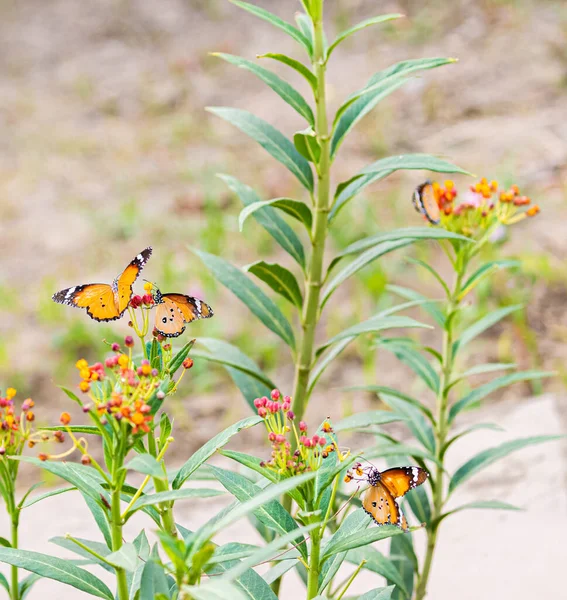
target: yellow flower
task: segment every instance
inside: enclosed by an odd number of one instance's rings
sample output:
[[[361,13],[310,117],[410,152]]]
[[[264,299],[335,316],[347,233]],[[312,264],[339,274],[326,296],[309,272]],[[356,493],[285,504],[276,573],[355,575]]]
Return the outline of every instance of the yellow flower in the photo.
[[[88,363],[85,359],[81,359],[77,361],[76,365],[75,365],[77,369],[82,370],[88,368]]]
[[[149,294],[152,290],[153,288],[153,284],[149,282],[146,282],[143,287],[145,291]]]
[[[9,387],[11,388],[7,388],[6,393],[6,397],[10,400],[16,396],[17,391],[15,388]]]
[[[121,354],[118,359],[118,363],[121,367],[125,368],[128,367],[129,361],[129,359],[127,355],[123,354]]]

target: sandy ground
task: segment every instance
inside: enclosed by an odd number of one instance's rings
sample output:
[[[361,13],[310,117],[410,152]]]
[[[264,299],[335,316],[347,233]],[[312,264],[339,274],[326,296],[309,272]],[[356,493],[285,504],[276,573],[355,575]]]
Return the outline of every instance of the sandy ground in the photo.
[[[538,597],[558,598],[557,578],[567,561],[567,440],[545,444],[514,454],[488,468],[465,484],[453,499],[456,506],[472,501],[498,499],[522,507],[524,512],[511,512],[480,510],[461,513],[452,517],[441,530],[438,552],[434,566],[429,596],[433,600],[467,600],[513,598],[517,600],[531,600]],[[455,445],[448,461],[449,470],[454,470],[474,452],[514,438],[542,434],[557,434],[566,432],[565,397],[547,395],[519,403],[513,400],[483,409],[474,414],[474,422],[496,421],[506,432],[480,432],[464,438]],[[22,547],[61,556],[71,556],[49,542],[50,538],[66,532],[89,539],[99,539],[85,506],[69,493],[32,506],[24,514],[21,530]],[[181,501],[176,507],[177,521],[192,529],[226,505],[226,499],[208,499],[192,505]],[[71,600],[88,597],[83,593],[44,579],[30,593],[29,600]],[[243,521],[225,531],[214,540],[218,543],[233,541],[258,543],[258,535]],[[285,600],[301,597],[303,586],[293,574],[286,579],[281,598]],[[362,574],[351,588],[353,593],[361,593],[380,584],[379,578]],[[151,538],[152,527],[141,517],[127,527],[126,538],[130,539],[143,526]],[[425,536],[417,531],[415,544],[420,548]],[[8,527],[3,513],[0,518],[0,528]],[[109,574],[96,572],[105,580]],[[384,544],[376,544],[378,550],[384,549]]]

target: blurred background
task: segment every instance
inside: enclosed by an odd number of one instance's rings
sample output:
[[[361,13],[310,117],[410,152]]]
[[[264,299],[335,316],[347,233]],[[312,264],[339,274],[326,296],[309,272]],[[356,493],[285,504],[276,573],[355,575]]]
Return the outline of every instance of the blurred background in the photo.
[[[166,291],[189,293],[205,299],[216,310],[214,319],[192,324],[185,335],[225,338],[255,359],[276,382],[292,382],[292,368],[279,343],[230,293],[216,283],[187,246],[217,253],[240,267],[261,257],[292,266],[272,240],[251,218],[238,233],[239,202],[215,175],[228,172],[256,189],[263,199],[281,196],[304,198],[293,177],[252,141],[203,109],[224,104],[252,111],[289,135],[306,125],[257,78],[208,54],[216,50],[250,58],[271,50],[303,58],[290,39],[224,0],[98,0],[0,0],[0,388],[11,385],[35,399],[40,420],[52,422],[69,402],[56,386],[78,384],[74,364],[77,358],[100,359],[106,349],[101,339],[118,340],[128,333],[127,319],[106,325],[91,321],[83,312],[52,303],[53,292],[78,283],[111,281],[140,250],[151,244],[155,251],[143,274]],[[328,0],[327,32],[331,35],[377,13],[402,12],[408,17],[364,30],[341,45],[330,62],[329,97],[333,109],[377,71],[401,59],[438,56],[458,57],[459,63],[423,73],[385,100],[355,130],[338,153],[334,185],[373,160],[393,154],[423,152],[440,155],[473,172],[508,186],[514,182],[542,208],[541,214],[514,227],[499,253],[522,259],[522,271],[499,274],[479,290],[474,311],[523,302],[526,308],[485,334],[475,345],[471,362],[514,361],[522,368],[553,368],[560,375],[543,383],[520,384],[492,399],[487,420],[528,405],[524,426],[538,424],[537,434],[565,430],[567,411],[560,399],[567,381],[567,264],[567,201],[567,6],[563,0]],[[325,338],[399,300],[384,291],[388,283],[398,283],[435,295],[440,292],[406,260],[409,255],[444,265],[437,246],[426,243],[389,255],[352,278],[326,309]],[[171,404],[185,443],[177,449],[181,458],[249,410],[222,368],[198,360]],[[378,383],[417,392],[409,371],[363,338],[349,348],[322,381],[310,409],[313,420],[329,414],[335,419],[376,405],[374,398],[341,390],[343,386]],[[369,188],[344,211],[333,227],[328,253],[378,230],[423,224],[410,202],[413,189],[426,177],[422,173],[396,174]],[[290,21],[301,4],[293,0],[259,0],[255,2]],[[294,72],[275,63],[265,65],[287,78],[307,97],[309,90]],[[260,444],[260,432],[251,432],[242,444]],[[566,471],[558,465],[552,476],[567,483]],[[437,345],[441,333],[433,331],[427,341]],[[539,404],[524,400],[546,392]],[[462,176],[456,184],[463,189],[470,181]]]

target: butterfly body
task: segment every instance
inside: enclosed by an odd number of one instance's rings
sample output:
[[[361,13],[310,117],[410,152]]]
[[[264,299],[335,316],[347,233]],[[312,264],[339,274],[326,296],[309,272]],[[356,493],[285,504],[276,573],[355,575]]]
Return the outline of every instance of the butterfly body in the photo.
[[[422,484],[427,479],[428,474],[425,470],[418,467],[399,467],[388,469],[382,472],[373,467],[363,470],[369,487],[365,492],[362,501],[362,507],[373,519],[377,525],[391,524],[399,527],[405,531],[409,530],[407,522],[396,499],[403,497],[410,490]]]
[[[412,197],[412,201],[416,211],[424,215],[430,223],[436,225],[440,223],[440,210],[437,201],[434,188],[432,182],[428,180],[416,188]]]
[[[52,300],[58,303],[79,308],[85,308],[90,317],[98,321],[112,321],[120,318],[125,311],[133,293],[132,287],[139,274],[151,256],[152,248],[148,247],[136,256],[116,279],[110,284],[97,283],[80,285],[62,290],[53,295]]]
[[[190,323],[193,320],[212,317],[214,313],[212,309],[209,305],[197,298],[183,294],[173,293],[163,293],[157,288],[153,295],[156,308],[155,328],[159,334],[165,337],[177,337],[183,333],[186,327],[186,323]]]

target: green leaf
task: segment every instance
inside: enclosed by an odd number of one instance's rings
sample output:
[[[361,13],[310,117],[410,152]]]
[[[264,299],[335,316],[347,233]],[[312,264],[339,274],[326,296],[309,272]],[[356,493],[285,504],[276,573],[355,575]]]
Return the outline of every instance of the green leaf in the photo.
[[[425,487],[421,486],[407,492],[405,500],[410,506],[413,513],[416,518],[421,523],[429,524],[431,519],[431,507],[428,495]]]
[[[270,58],[285,64],[293,69],[304,77],[314,91],[317,89],[317,79],[310,69],[300,62],[286,55],[277,53],[266,53],[261,55],[257,55],[257,59]]]
[[[303,246],[299,238],[295,232],[285,220],[271,207],[267,206],[254,213],[254,218],[293,259],[305,270],[305,254]],[[239,181],[235,178],[227,175],[218,175],[240,199],[245,206],[260,202],[260,199],[253,189]]]
[[[313,23],[311,17],[304,13],[300,12],[296,12],[294,16],[297,24],[300,30],[309,41],[311,46],[314,47],[314,30]],[[305,0],[301,0],[304,2],[305,4]],[[306,1],[309,3],[309,0]]]
[[[445,239],[472,242],[471,238],[466,237],[443,229],[439,229],[428,227],[412,227],[408,228],[402,228],[380,233],[366,237],[351,244],[335,257],[330,264],[329,271],[341,260],[345,257],[354,254],[356,254],[385,242],[395,242],[409,240],[413,241],[430,240],[440,240]]]
[[[314,188],[313,176],[311,168],[307,160],[299,154],[292,142],[279,131],[270,124],[249,112],[244,110],[225,107],[207,107],[208,111],[222,118],[236,127],[256,141],[270,154],[290,171],[308,191],[312,192]]]
[[[419,463],[420,459],[426,459],[439,465],[440,464],[436,457],[430,452],[424,448],[410,446],[405,444],[388,442],[390,443],[381,443],[364,450],[364,457],[370,460],[381,459],[379,458],[406,456],[414,459]]]
[[[169,587],[165,573],[164,568],[154,560],[150,559],[146,563],[142,572],[141,579],[139,600],[154,600],[158,594],[163,594],[169,599]]]
[[[519,266],[521,264],[518,260],[504,259],[496,260],[485,263],[478,268],[468,279],[463,285],[459,298],[460,299],[464,298],[471,291],[487,276],[500,269],[505,268],[511,268]]]
[[[365,175],[358,174],[349,179],[339,184],[336,189],[333,204],[328,219],[329,223],[333,221],[344,206],[351,200],[363,189],[369,185],[385,178],[393,172],[392,170],[386,170]]]
[[[439,58],[431,58],[403,61],[395,64],[385,70],[374,75],[369,81],[365,89],[366,93],[347,108],[333,128],[331,143],[331,156],[334,157],[346,135],[359,120],[375,107],[380,100],[409,80],[401,77],[416,71],[434,68],[455,62],[455,59]]]
[[[431,390],[437,392],[440,384],[438,375],[430,363],[420,352],[406,344],[395,342],[391,343],[386,340],[379,341],[379,346],[385,348],[390,351],[403,363],[410,367]]]
[[[329,47],[326,54],[326,62],[334,50],[340,43],[355,33],[369,26],[404,17],[402,14],[385,14],[365,20],[339,34]]]
[[[0,574],[0,586],[2,586],[10,595],[10,586],[5,576],[1,573]]]
[[[199,588],[191,588],[191,596],[198,600],[277,600],[276,596],[262,577],[253,570],[249,569],[233,583],[227,582],[216,576],[225,573],[238,562],[235,561],[231,563],[225,563],[214,565],[214,569],[208,570],[208,574],[211,575],[211,582],[235,586],[218,595],[212,594],[209,588],[209,582],[206,586],[202,584]],[[205,592],[202,596],[194,596],[193,589]]]
[[[373,410],[352,415],[343,419],[334,425],[334,432],[346,431],[354,429],[358,429],[370,426],[387,424],[393,422],[397,422],[405,420],[401,415],[389,411],[381,410]]]
[[[31,498],[25,501],[21,508],[22,509],[28,508],[28,507],[33,505],[40,501],[49,497],[55,496],[66,492],[76,490],[77,488],[73,486],[73,487],[58,488],[37,496]]]
[[[346,556],[346,560],[351,563],[358,565],[364,560],[365,562],[364,568],[384,577],[405,591],[405,584],[393,562],[371,546],[364,548],[358,548],[349,551]]]
[[[0,561],[30,571],[48,579],[52,579],[73,587],[90,595],[109,600],[113,600],[114,596],[107,586],[99,579],[87,571],[74,565],[67,559],[63,559],[39,553],[10,548],[0,548]]]
[[[365,593],[358,597],[358,600],[390,600],[392,596],[394,590],[394,586],[387,586],[389,587],[378,588],[369,591]]]
[[[506,306],[493,311],[489,313],[480,319],[463,331],[458,340],[453,343],[452,352],[454,357],[458,351],[478,336],[510,314],[522,308],[524,305],[518,304],[519,305]]]
[[[434,422],[434,418],[432,412],[423,404],[414,398],[395,389],[386,386],[372,385],[367,385],[365,386],[351,386],[343,388],[346,391],[366,391],[375,393],[379,395],[384,393],[402,400],[421,411],[431,422]]]
[[[419,572],[418,562],[413,549],[413,545],[412,536],[399,536],[392,538],[390,545],[390,559],[396,568],[404,583],[403,588],[395,588],[393,595],[393,600],[402,600],[411,599],[413,595],[415,573]],[[388,584],[396,582],[393,580],[387,579]]]
[[[238,0],[229,0],[234,4],[247,11],[264,20],[283,31],[304,47],[309,55],[310,57],[312,55],[313,49],[311,44],[304,34],[293,26],[268,11],[254,5]]]
[[[109,548],[112,546],[112,536],[109,521],[109,514],[106,505],[103,506],[93,498],[82,492],[81,493],[84,500],[95,522],[104,538],[106,543]],[[158,523],[159,521],[159,515],[158,517]]]
[[[138,562],[136,549],[132,543],[126,543],[117,551],[113,552],[105,558],[114,565],[132,573],[135,571]]]
[[[255,378],[237,369],[226,366],[226,370],[242,394],[251,409],[255,412],[256,408],[253,403],[256,398],[270,395],[270,393],[274,386],[267,386]]]
[[[348,328],[335,336],[316,349],[316,356],[320,355],[327,347],[346,338],[351,338],[368,333],[374,333],[390,329],[399,328],[421,328],[432,329],[432,327],[405,316],[389,316],[385,317],[373,317],[363,322]]]
[[[261,596],[251,596],[247,594],[234,583],[222,580],[212,579],[198,586],[184,586],[183,588],[193,600],[249,600],[253,598],[256,600],[260,600]],[[236,0],[231,1],[236,3]]]
[[[321,310],[334,291],[348,278],[378,258],[394,250],[410,245],[413,241],[406,238],[402,240],[382,243],[370,248],[364,252],[348,265],[338,272],[328,284],[323,291],[321,303]]]
[[[328,350],[324,356],[320,358],[312,370],[310,374],[308,386],[308,394],[310,394],[321,376],[326,369],[331,363],[355,338],[355,335],[349,338],[345,338],[341,341],[335,344]]]
[[[449,516],[453,514],[464,510],[475,509],[506,510],[515,511],[522,511],[523,509],[508,503],[497,500],[490,500],[486,501],[476,501],[462,505],[441,515],[437,522],[437,523]]]
[[[241,212],[239,216],[239,227],[241,232],[246,220],[250,215],[263,208],[271,206],[279,209],[296,219],[305,225],[306,229],[310,233],[312,225],[312,212],[308,205],[300,201],[288,198],[276,198],[267,201],[257,202],[247,205]]]
[[[296,132],[294,135],[294,144],[299,153],[309,161],[318,164],[320,159],[321,149],[315,132],[311,126],[301,131]]]
[[[214,338],[199,338],[199,346],[204,346],[205,350],[199,349],[195,349],[192,353],[194,357],[198,357],[230,367],[237,369],[258,380],[271,389],[276,387],[274,383],[264,374],[256,363],[236,347],[222,340]]]
[[[193,249],[217,279],[238,297],[265,326],[276,334],[293,349],[295,349],[295,340],[292,328],[280,309],[240,270],[221,258],[197,249]]]
[[[362,174],[369,174],[385,170],[424,170],[442,173],[458,173],[473,176],[471,173],[449,162],[432,155],[424,154],[408,154],[383,158],[363,168],[360,172]]]
[[[166,479],[166,475],[163,466],[157,461],[155,457],[147,453],[143,454],[138,454],[131,459],[125,466],[126,470],[131,470],[162,480]]]
[[[295,521],[288,511],[276,500],[271,500],[253,511],[257,519],[267,527],[281,536],[293,530],[297,534],[292,538],[298,544],[297,548],[306,560],[308,558],[305,540],[302,534],[298,531],[298,527]],[[212,466],[210,467],[215,476],[224,487],[242,503],[249,501],[262,492],[261,488],[251,482],[243,476],[239,474]]]
[[[380,540],[388,538],[396,535],[403,534],[403,530],[393,525],[385,525],[378,527],[374,527],[362,532],[356,532],[346,536],[341,539],[333,542],[333,537],[325,547],[322,560],[323,561],[338,553],[345,552],[355,548],[366,546]]]
[[[129,512],[129,514],[138,510],[145,506],[156,505],[168,501],[175,501],[190,498],[207,498],[222,495],[222,492],[218,490],[205,488],[184,488],[151,494],[143,495],[138,499]]]
[[[298,91],[288,83],[272,72],[260,66],[255,63],[240,57],[229,54],[221,53],[213,53],[213,55],[223,59],[239,67],[247,70],[258,76],[262,80],[288,104],[302,116],[310,125],[314,125],[314,115],[309,105]]]
[[[556,375],[552,372],[536,371],[523,371],[499,377],[485,384],[478,387],[458,401],[449,409],[448,422],[451,423],[460,412],[466,408],[481,401],[488,395],[497,390],[517,382],[535,380]]]
[[[431,315],[439,325],[443,328],[445,327],[445,316],[435,301],[428,301],[429,299],[417,292],[408,288],[389,284],[385,287],[387,291],[394,293],[406,299],[411,300],[419,301],[423,302],[423,309]]]
[[[168,366],[167,371],[172,377],[176,372],[182,365],[184,360],[186,359],[194,344],[196,340],[192,339],[183,346],[172,358]]]
[[[303,299],[299,285],[294,275],[287,269],[276,263],[268,263],[264,261],[258,261],[244,268],[248,271],[253,274],[269,286],[273,290],[301,310],[303,303]]]
[[[225,445],[233,436],[242,430],[253,426],[263,421],[262,418],[256,415],[242,420],[232,425],[212,438],[193,454],[185,464],[180,468],[173,481],[172,485],[173,489],[179,489],[188,478],[219,449]]]
[[[23,579],[19,582],[20,600],[24,600],[28,594],[31,590],[35,583],[42,579],[38,574],[32,573]]]
[[[67,388],[63,387],[64,386],[59,386],[62,391],[72,400],[78,404],[79,406],[83,406],[83,403],[76,394]]]
[[[39,426],[39,430],[44,431],[65,431],[69,430],[74,433],[88,434],[97,435],[102,435],[99,427],[95,426],[66,426],[60,425],[62,426],[40,427]]]
[[[476,375],[489,373],[501,370],[510,370],[515,368],[518,366],[514,363],[485,363],[483,364],[476,365],[463,373],[457,376],[454,381],[461,380]]]
[[[277,563],[265,573],[264,572],[263,577],[264,581],[270,585],[275,581],[281,577],[290,570],[296,566],[298,561],[295,559],[289,559],[287,560],[282,560]]]
[[[492,448],[482,451],[458,468],[451,479],[449,486],[449,493],[451,493],[460,485],[479,471],[513,452],[529,446],[555,440],[564,439],[564,435],[545,435],[524,438],[513,440]]]

